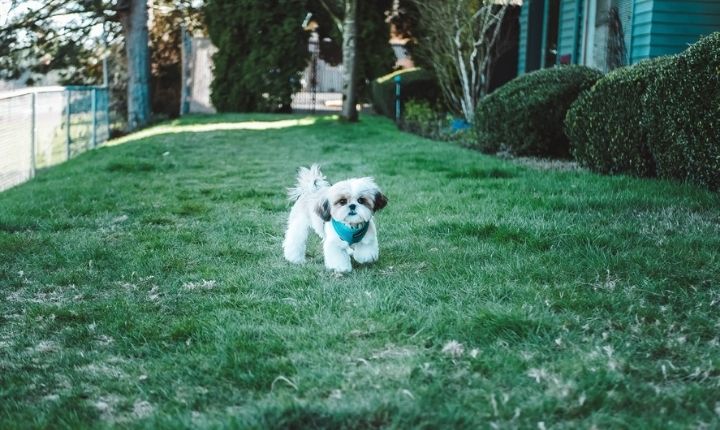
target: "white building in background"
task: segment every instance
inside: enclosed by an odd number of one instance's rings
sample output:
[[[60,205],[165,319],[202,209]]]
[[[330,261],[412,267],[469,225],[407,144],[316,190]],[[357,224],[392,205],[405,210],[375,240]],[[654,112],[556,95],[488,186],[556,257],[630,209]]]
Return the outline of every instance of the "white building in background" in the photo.
[[[60,79],[59,71],[51,71],[46,74],[34,74],[27,70],[25,70],[18,79],[12,80],[0,80],[0,92],[22,89],[31,86],[37,87],[44,86],[52,86],[59,85]],[[32,85],[28,85],[28,81],[32,83]]]

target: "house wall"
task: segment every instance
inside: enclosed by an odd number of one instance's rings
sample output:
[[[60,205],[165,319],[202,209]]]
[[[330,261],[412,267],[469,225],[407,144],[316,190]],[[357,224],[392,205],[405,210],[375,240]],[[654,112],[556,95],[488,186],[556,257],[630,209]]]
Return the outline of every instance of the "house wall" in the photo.
[[[488,91],[491,92],[517,76],[518,64],[519,20],[520,6],[510,6],[506,13],[505,17],[502,24],[501,33],[502,40],[499,47],[500,53],[499,57],[495,60],[492,68],[488,85]]]
[[[623,41],[625,48],[625,54],[622,59],[612,60],[613,64],[619,64],[626,65],[631,64],[632,24],[633,0],[591,0],[585,10],[594,21],[584,24],[595,26],[589,30],[583,49],[582,64],[607,72],[609,67],[608,48],[610,43],[609,38],[614,37],[613,26],[610,20],[610,12],[614,7],[617,11],[623,35]]]
[[[720,0],[635,0],[632,49],[631,54],[633,64],[643,59],[678,53],[686,49],[688,45],[694,43],[702,36],[720,30]]]
[[[633,64],[631,56],[632,54],[633,32],[633,16],[636,0],[615,0],[615,4],[618,8],[618,9],[625,38],[625,43],[627,54],[626,60],[629,64]]]
[[[582,22],[584,0],[561,0],[560,5],[558,48],[558,61],[562,60],[564,56],[569,56],[570,64],[577,64],[579,61],[579,55],[582,38]],[[537,14],[543,14],[544,8],[539,6],[544,5],[542,0],[526,0],[523,4],[520,13],[520,30],[518,64],[518,75],[532,70],[528,70],[528,61],[529,37],[533,36],[528,32],[528,28],[533,26],[530,17],[530,13]],[[540,26],[542,21],[540,17]]]
[[[563,61],[563,57],[569,58],[569,64],[577,64],[579,60],[579,50],[581,39],[581,32],[583,5],[583,0],[561,0],[561,6],[559,27],[558,56],[559,61]]]
[[[543,32],[544,20],[545,4],[546,0],[527,0],[529,7],[529,11],[527,23],[528,39],[527,37],[526,66],[526,71],[533,71],[541,68],[544,56],[542,51],[544,30]]]
[[[720,30],[720,0],[612,0],[619,9],[625,34],[629,63],[634,64],[644,59],[681,52],[704,35]],[[582,53],[585,49],[584,40],[586,2],[595,5],[594,0],[561,0],[559,24],[558,49],[558,62],[568,62],[572,64],[588,63],[592,65],[596,58],[582,60]],[[534,52],[533,27],[537,13],[542,14],[543,9],[536,6],[544,0],[526,0],[523,4],[520,13],[520,31],[518,65],[518,75],[534,70],[529,65],[532,55],[539,55]],[[595,39],[595,54],[599,55],[604,49]],[[602,32],[595,31],[596,39],[602,37]]]

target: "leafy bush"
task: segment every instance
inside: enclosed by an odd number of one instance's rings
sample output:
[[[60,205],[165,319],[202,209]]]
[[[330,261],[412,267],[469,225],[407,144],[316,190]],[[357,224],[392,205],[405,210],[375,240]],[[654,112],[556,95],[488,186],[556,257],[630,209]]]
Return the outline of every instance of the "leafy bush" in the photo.
[[[300,88],[300,72],[306,67],[309,56],[307,45],[307,34],[300,25],[307,12],[305,0],[279,0],[271,2],[260,2],[252,0],[207,0],[205,8],[206,20],[210,37],[218,51],[214,56],[214,79],[211,86],[211,98],[214,106],[220,111],[290,111],[291,95]]]
[[[433,76],[425,70],[418,68],[404,69],[385,75],[374,80],[371,86],[371,95],[373,107],[378,113],[393,119],[395,118],[395,83],[394,79],[397,75],[401,77],[401,111],[402,113],[404,103],[408,100],[424,100],[434,106],[439,105],[440,93],[439,88]]]
[[[572,155],[581,165],[599,173],[625,173],[645,177],[655,175],[655,162],[648,145],[647,129],[642,126],[642,112],[640,101],[648,86],[655,78],[658,68],[671,61],[670,57],[663,57],[653,60],[645,61],[633,66],[616,69],[602,78],[588,91],[581,95],[568,111],[565,120],[565,132],[570,141]]]
[[[401,130],[435,140],[454,142],[462,146],[468,147],[472,147],[474,142],[474,135],[470,127],[462,127],[464,120],[455,118],[449,113],[438,111],[436,105],[431,105],[428,101],[411,99],[406,102],[402,111],[402,118],[398,125]],[[456,123],[460,122],[460,128]]]
[[[648,131],[648,141],[656,163],[658,176],[685,180],[706,186],[714,191],[720,189],[720,31],[702,39],[659,69],[657,77],[649,87],[643,98],[644,115],[643,120],[644,126]]]
[[[406,102],[402,111],[402,118],[399,125],[402,130],[430,138],[438,138],[446,122],[446,116],[434,110],[428,101],[411,99]]]
[[[493,153],[504,149],[515,155],[550,156],[555,157],[569,157],[569,142],[563,131],[564,118],[569,107],[582,92],[590,88],[603,75],[598,71],[582,66],[573,65],[544,69],[518,77],[501,87],[481,101],[478,107],[475,122],[477,145],[481,151]]]

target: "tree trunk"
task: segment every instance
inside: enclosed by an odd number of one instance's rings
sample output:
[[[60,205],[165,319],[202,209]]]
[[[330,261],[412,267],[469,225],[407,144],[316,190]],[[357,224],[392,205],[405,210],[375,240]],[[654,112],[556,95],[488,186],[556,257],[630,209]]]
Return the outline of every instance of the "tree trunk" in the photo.
[[[358,120],[358,114],[356,106],[357,102],[356,61],[357,44],[356,46],[357,30],[357,6],[358,0],[345,0],[345,13],[343,25],[343,64],[344,68],[343,75],[343,104],[341,118],[347,121],[354,122]]]
[[[128,0],[126,9],[119,11],[125,39],[128,73],[128,132],[147,125],[150,119],[150,98],[149,89],[150,73],[149,60],[148,13],[147,0]]]

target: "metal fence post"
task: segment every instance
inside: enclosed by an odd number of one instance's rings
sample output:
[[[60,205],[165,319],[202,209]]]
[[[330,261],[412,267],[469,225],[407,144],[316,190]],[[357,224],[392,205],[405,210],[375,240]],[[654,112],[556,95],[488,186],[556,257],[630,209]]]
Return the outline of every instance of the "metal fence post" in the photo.
[[[91,142],[93,150],[97,145],[96,135],[97,121],[97,91],[94,86],[92,89],[92,98],[91,102],[92,122]]]
[[[400,123],[401,115],[401,75],[394,76],[395,88],[395,121]]]
[[[30,144],[31,155],[30,178],[33,178],[35,176],[36,164],[36,120],[37,95],[34,91],[31,95],[31,129],[30,131],[31,135]]]
[[[71,113],[71,90],[66,89],[66,148],[67,160],[69,160],[71,156],[71,135],[70,131],[71,125],[70,127]]]

